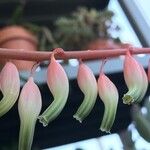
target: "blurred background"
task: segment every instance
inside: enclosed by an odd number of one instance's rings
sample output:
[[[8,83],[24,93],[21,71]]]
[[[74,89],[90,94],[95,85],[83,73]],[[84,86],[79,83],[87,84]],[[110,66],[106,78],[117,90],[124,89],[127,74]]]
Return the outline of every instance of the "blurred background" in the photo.
[[[22,48],[25,50],[31,50],[50,51],[57,47],[61,47],[65,50],[95,50],[106,49],[125,48],[132,44],[135,47],[150,47],[150,38],[149,34],[150,28],[150,14],[149,10],[150,4],[149,0],[142,1],[142,0],[70,0],[0,0],[0,47],[9,48]],[[106,63],[104,70],[110,79],[114,82],[118,89],[120,96],[116,118],[110,135],[98,130],[103,116],[104,105],[98,96],[96,103],[90,115],[80,124],[72,117],[75,112],[81,103],[83,98],[83,94],[78,87],[76,79],[78,67],[78,61],[75,59],[59,61],[65,69],[69,79],[70,89],[68,101],[64,109],[59,117],[44,128],[41,124],[37,122],[33,145],[33,150],[39,150],[43,149],[48,150],[130,150],[150,150],[150,127],[145,130],[145,126],[150,123],[150,100],[149,96],[150,88],[147,92],[143,101],[136,110],[131,106],[127,106],[122,103],[122,96],[127,90],[123,76],[123,63],[124,57],[120,56],[119,58],[111,59]],[[0,150],[16,150],[19,132],[19,118],[16,104],[7,114],[0,119]],[[43,102],[43,107],[42,112],[50,104],[53,99],[46,83],[46,69],[49,62],[45,61],[38,68],[35,76],[35,80],[41,91]],[[28,78],[34,62],[14,61],[20,72],[22,86]],[[101,60],[93,60],[85,62],[92,70],[97,79],[98,77]],[[144,67],[147,72],[149,56],[144,54],[134,56]],[[6,60],[0,59],[1,64],[4,64]],[[145,118],[137,121],[136,117]]]

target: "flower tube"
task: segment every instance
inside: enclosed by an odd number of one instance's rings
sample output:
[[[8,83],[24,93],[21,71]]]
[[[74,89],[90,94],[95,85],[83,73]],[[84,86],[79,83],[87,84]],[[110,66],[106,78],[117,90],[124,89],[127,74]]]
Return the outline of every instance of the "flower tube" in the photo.
[[[23,86],[19,99],[18,107],[20,119],[21,124],[20,126],[19,141],[19,145],[18,150],[29,150],[31,149],[34,133],[35,125],[39,114],[41,110],[42,104],[41,95],[38,86],[34,83],[33,78],[34,77],[30,77],[25,85]]]
[[[134,102],[137,103],[141,102],[141,101],[145,95],[148,87],[148,78],[146,73],[142,65],[140,64],[138,65],[140,65],[143,77],[143,83],[142,92],[138,99]]]
[[[150,61],[149,59],[148,66],[148,75],[147,73],[148,77],[148,81],[150,82]]]
[[[128,51],[125,57],[124,66],[124,78],[128,88],[128,92],[123,96],[123,103],[128,104],[137,103],[141,101],[145,94],[147,90],[148,85],[148,81],[147,76],[144,70],[144,69],[141,64],[140,64],[133,58],[129,52]]]
[[[48,67],[47,74],[47,83],[50,90],[54,98],[54,100],[46,110],[38,117],[40,122],[44,125],[42,126],[47,126],[49,122],[53,121],[61,112],[63,109],[67,101],[68,96],[69,92],[69,82],[66,74],[62,66],[56,61],[54,57],[54,52],[51,57],[51,61]]]
[[[98,80],[98,89],[99,95],[104,104],[105,108],[104,114],[101,125],[100,127],[101,131],[106,131],[104,132],[110,133],[110,131],[115,119],[117,108],[119,96],[118,91],[116,87],[110,80],[103,72],[101,72]]]
[[[83,119],[87,117],[93,108],[96,101],[97,95],[97,83],[95,77],[90,68],[81,62],[79,66],[78,72],[77,79],[78,84],[81,90],[84,94],[84,99],[82,103],[73,117],[80,122],[82,122]]]
[[[19,96],[20,88],[20,82],[19,75],[18,71],[16,67],[13,63],[9,62],[7,62],[3,68],[0,74],[0,90],[2,91],[3,97],[0,102],[0,117],[2,116],[10,110],[13,106],[17,100],[18,96]]]

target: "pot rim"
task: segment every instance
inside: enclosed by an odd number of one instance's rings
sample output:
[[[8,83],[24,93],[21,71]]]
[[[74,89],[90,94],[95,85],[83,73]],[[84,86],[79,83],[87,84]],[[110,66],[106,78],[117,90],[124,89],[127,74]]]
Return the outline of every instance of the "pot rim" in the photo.
[[[25,28],[21,26],[11,25],[13,26],[9,26],[3,27],[0,31],[0,45],[2,45],[7,42],[9,41],[16,40],[20,39],[28,41],[36,45],[38,44],[38,41],[35,35],[31,32]],[[10,32],[11,34],[8,33]]]

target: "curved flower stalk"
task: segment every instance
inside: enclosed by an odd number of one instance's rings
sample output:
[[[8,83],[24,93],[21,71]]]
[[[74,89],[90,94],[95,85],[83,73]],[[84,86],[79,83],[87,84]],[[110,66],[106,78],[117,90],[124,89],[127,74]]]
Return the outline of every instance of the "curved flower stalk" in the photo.
[[[104,132],[110,133],[110,131],[115,119],[117,109],[119,96],[118,91],[116,87],[108,77],[101,71],[98,81],[98,89],[99,95],[104,104],[105,108],[104,114],[101,125],[100,127],[101,131],[106,131]]]
[[[7,113],[13,106],[17,100],[18,96],[19,96],[20,88],[20,82],[19,75],[18,71],[16,67],[13,63],[9,62],[7,62],[3,68],[0,74],[0,90],[2,91],[3,97],[0,102],[0,117]]]
[[[141,64],[140,64],[136,61],[134,57],[133,58],[129,52],[128,51],[125,57],[124,66],[124,78],[128,88],[128,92],[123,96],[123,103],[126,104],[139,103],[143,98],[147,90],[148,85],[148,81],[147,76],[144,69]]]
[[[90,68],[81,62],[79,66],[78,72],[77,79],[78,84],[81,90],[84,94],[84,99],[82,103],[73,117],[80,122],[82,122],[84,118],[86,118],[89,114],[93,108],[96,101],[97,95],[97,83],[95,77]]]
[[[19,99],[18,107],[21,124],[20,126],[19,141],[19,145],[18,150],[29,150],[31,149],[34,133],[35,125],[39,114],[41,110],[42,105],[41,94],[37,85],[34,83],[33,78],[34,77],[30,77],[25,85],[23,86]]]
[[[54,52],[51,57],[51,61],[48,67],[47,74],[47,83],[50,90],[54,98],[54,100],[46,110],[38,117],[40,122],[43,123],[43,126],[47,126],[49,122],[53,121],[61,112],[65,105],[66,104],[69,92],[69,82],[66,74],[62,66],[56,61],[54,57]]]

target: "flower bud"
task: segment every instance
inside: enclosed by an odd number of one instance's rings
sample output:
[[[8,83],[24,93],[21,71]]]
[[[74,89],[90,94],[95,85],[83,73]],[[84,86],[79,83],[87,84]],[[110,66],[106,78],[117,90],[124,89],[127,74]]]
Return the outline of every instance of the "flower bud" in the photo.
[[[112,126],[114,122],[116,114],[118,102],[119,96],[118,91],[116,87],[104,73],[100,73],[100,75],[98,81],[98,87],[99,95],[104,104],[105,108],[103,119],[100,127],[101,131],[104,131],[109,133]]]
[[[84,94],[84,99],[82,103],[73,117],[79,121],[80,122],[82,122],[83,119],[87,117],[93,108],[96,101],[97,95],[97,83],[95,77],[90,68],[81,62],[79,66],[77,78],[77,80],[79,87]]]
[[[9,62],[7,62],[3,68],[0,74],[0,88],[2,92],[3,96],[2,100],[0,102],[0,117],[2,116],[10,110],[13,106],[17,100],[18,96],[19,96],[20,86],[20,82],[19,75],[18,71],[16,67],[13,63]]]
[[[125,104],[129,104],[136,103],[140,102],[143,98],[147,90],[148,85],[148,81],[147,76],[144,70],[144,69],[141,64],[140,64],[133,58],[129,52],[128,51],[125,57],[124,66],[124,78],[128,88],[128,92],[123,96],[123,101]]]
[[[51,61],[48,67],[47,74],[47,83],[50,90],[54,98],[54,100],[50,105],[39,117],[40,122],[43,123],[43,126],[47,126],[49,122],[53,121],[61,112],[63,109],[67,101],[68,96],[69,92],[69,82],[66,74],[62,66],[55,60],[54,55],[55,54],[52,54],[51,59]]]
[[[20,94],[18,106],[18,108],[20,119],[21,124],[20,126],[19,143],[19,150],[29,150],[31,149],[34,133],[35,125],[39,114],[41,110],[42,105],[41,94],[37,85],[34,83],[33,78],[34,77],[30,77],[26,84],[24,85]]]

